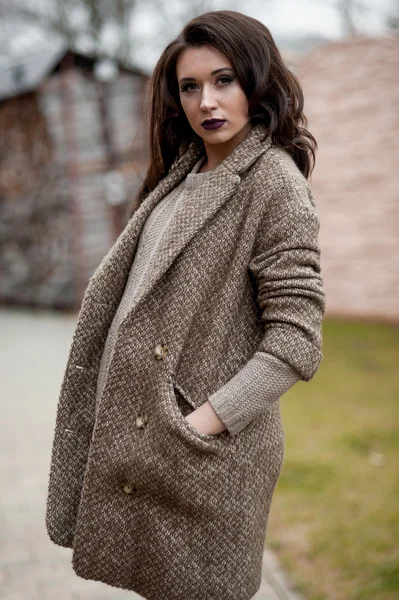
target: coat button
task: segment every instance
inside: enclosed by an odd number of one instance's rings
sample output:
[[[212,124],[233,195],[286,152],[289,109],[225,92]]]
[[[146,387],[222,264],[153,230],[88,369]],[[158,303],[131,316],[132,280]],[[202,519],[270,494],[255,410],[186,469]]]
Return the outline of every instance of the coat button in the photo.
[[[122,489],[125,494],[132,494],[133,490],[133,486],[127,482],[122,485]]]
[[[146,414],[141,414],[143,415],[139,415],[136,419],[136,424],[137,428],[141,428],[141,429],[145,428],[148,422],[148,418]]]
[[[166,344],[160,343],[155,347],[154,355],[155,353],[155,358],[158,360],[163,360],[166,356],[168,352],[168,347]]]

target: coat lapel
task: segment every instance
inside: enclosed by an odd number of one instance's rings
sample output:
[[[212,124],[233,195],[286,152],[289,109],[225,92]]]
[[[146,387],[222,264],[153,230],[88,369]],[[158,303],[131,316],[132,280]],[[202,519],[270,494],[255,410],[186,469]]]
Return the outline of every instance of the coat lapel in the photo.
[[[144,287],[132,310],[145,299],[155,285],[194,236],[216,212],[232,196],[239,186],[242,174],[272,145],[270,135],[263,141],[266,131],[263,125],[257,124],[249,131],[246,137],[213,171],[212,175],[190,194],[179,207],[175,217],[162,242],[162,250],[157,259],[156,264],[146,280]],[[120,236],[101,263],[90,283],[93,297],[100,295],[113,315],[119,303],[130,269],[141,230],[147,218],[157,203],[161,200],[184,179],[205,151],[203,144],[192,144],[186,152],[172,167],[168,174],[149,195],[134,213]]]

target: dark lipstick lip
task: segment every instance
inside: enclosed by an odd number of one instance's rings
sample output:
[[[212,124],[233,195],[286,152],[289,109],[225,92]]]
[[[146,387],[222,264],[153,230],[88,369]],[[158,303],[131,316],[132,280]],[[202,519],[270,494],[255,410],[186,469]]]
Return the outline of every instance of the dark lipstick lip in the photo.
[[[223,126],[226,121],[224,120],[215,120],[210,122],[202,124],[202,127],[207,130],[216,130]]]
[[[206,125],[218,122],[223,122],[226,120],[222,119],[212,119],[208,120],[204,120],[206,121],[202,122],[202,125]]]

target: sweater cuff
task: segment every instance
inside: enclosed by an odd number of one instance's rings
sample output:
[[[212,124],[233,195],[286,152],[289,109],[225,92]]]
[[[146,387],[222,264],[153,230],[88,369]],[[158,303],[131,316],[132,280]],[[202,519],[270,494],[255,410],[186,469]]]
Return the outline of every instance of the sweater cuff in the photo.
[[[234,435],[238,433],[250,422],[264,411],[269,404],[276,401],[300,379],[300,374],[286,362],[269,353],[256,352],[252,358],[225,384],[211,395],[208,399],[218,416],[222,420],[230,434]]]

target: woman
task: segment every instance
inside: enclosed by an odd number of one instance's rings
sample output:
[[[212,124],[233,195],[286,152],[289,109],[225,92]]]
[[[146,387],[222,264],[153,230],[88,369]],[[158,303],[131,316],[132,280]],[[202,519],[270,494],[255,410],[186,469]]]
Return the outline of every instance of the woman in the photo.
[[[57,544],[73,548],[72,565],[79,576],[137,592],[148,600],[250,600],[260,587],[263,549],[272,495],[282,467],[285,441],[278,400],[297,380],[310,381],[321,362],[321,324],[325,309],[318,240],[319,223],[309,182],[315,140],[304,127],[302,88],[283,62],[268,29],[258,21],[235,11],[214,11],[193,18],[163,52],[152,76],[150,133],[151,159],[147,175],[138,195],[139,206],[89,282],[81,308],[60,394],[51,464],[46,523],[50,538]]]

